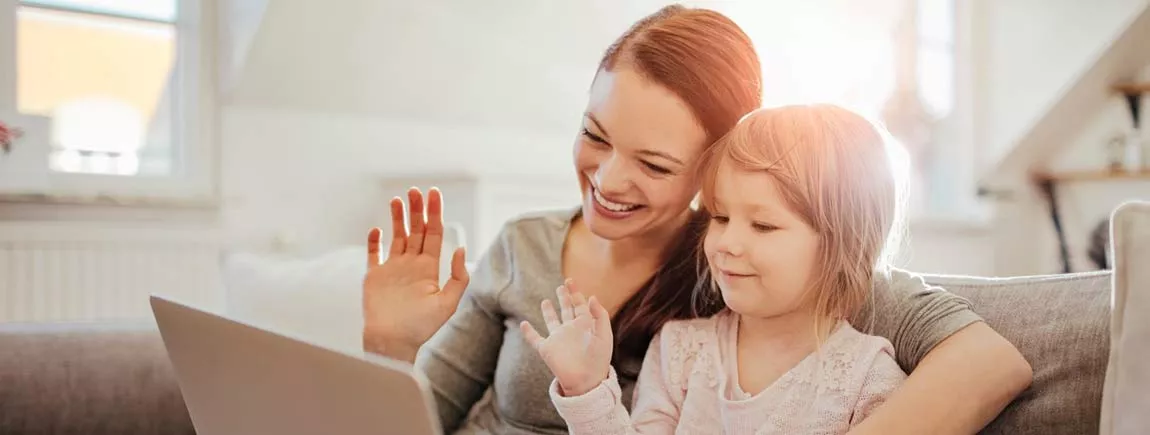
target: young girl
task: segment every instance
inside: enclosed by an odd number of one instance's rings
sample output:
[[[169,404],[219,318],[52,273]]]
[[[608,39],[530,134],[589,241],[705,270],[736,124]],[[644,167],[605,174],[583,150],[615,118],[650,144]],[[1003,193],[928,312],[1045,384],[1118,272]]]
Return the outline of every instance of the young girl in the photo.
[[[573,434],[675,433],[842,434],[864,419],[905,379],[887,339],[860,333],[846,322],[868,299],[873,275],[882,271],[886,246],[896,222],[896,188],[883,133],[861,116],[835,106],[818,105],[763,109],[748,115],[703,158],[702,201],[712,218],[702,245],[710,272],[697,297],[701,303],[719,294],[728,309],[710,318],[667,323],[651,344],[639,375],[632,414],[623,407],[617,378],[610,364],[613,339],[609,312],[594,298],[587,300],[568,283],[558,289],[559,315],[549,300],[541,305],[550,336],[543,339],[527,321],[520,327],[556,377],[551,386],[551,398]]]

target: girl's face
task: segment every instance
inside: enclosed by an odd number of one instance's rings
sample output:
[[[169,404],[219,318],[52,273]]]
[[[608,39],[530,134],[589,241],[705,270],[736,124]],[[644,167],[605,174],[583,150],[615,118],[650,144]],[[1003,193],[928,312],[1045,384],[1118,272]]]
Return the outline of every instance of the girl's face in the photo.
[[[704,249],[710,270],[718,285],[725,303],[737,313],[758,318],[770,318],[806,309],[810,299],[807,294],[818,267],[819,234],[787,206],[774,177],[765,173],[742,170],[734,167],[724,159],[720,164],[715,181],[715,210],[704,241]]]
[[[593,233],[610,241],[644,234],[676,224],[687,211],[698,187],[695,165],[706,144],[706,134],[687,105],[671,91],[646,79],[631,69],[621,65],[616,71],[600,71],[592,86],[581,132],[574,145],[574,159],[583,194],[583,219]]]

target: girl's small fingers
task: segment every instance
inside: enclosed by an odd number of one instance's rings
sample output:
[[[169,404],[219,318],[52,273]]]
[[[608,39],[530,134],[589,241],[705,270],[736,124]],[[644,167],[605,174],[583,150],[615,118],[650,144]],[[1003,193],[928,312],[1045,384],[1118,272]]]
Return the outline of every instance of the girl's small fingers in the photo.
[[[570,293],[565,286],[559,286],[556,291],[560,306],[560,317],[564,323],[568,322],[574,319],[574,310],[573,301]]]
[[[608,311],[602,305],[596,297],[592,297],[589,302],[590,312],[591,316],[594,320],[595,335],[606,337],[612,337],[612,329],[610,316]]]
[[[544,339],[527,321],[522,321],[520,325],[521,330],[527,342],[534,348],[538,350]]]
[[[550,300],[544,300],[541,304],[541,309],[543,318],[548,329],[549,334],[553,333],[562,325],[558,316],[555,311],[554,307]]]
[[[573,297],[573,303],[575,311],[575,318],[584,318],[582,317],[591,318],[590,307],[587,301],[582,294],[576,293]]]

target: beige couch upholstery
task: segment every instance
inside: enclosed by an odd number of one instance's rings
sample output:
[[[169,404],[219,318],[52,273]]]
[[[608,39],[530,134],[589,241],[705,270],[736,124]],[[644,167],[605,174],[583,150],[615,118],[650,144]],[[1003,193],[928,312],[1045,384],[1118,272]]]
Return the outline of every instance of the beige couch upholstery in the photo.
[[[1030,388],[1005,409],[982,433],[991,434],[1089,434],[1098,432],[1109,341],[1110,271],[1061,275],[1009,278],[929,276],[928,281],[969,299],[978,313],[997,331],[1018,347],[1034,369],[1034,380]]]

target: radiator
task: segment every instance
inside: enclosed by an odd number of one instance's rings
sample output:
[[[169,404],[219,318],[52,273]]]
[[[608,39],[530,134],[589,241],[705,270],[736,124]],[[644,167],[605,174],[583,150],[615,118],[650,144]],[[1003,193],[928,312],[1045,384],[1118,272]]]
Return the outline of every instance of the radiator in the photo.
[[[0,322],[50,322],[128,320],[147,320],[152,318],[148,298],[153,293],[204,306],[215,307],[222,302],[219,265],[220,239],[218,230],[199,228],[168,228],[144,225],[135,226],[54,222],[0,222]]]

